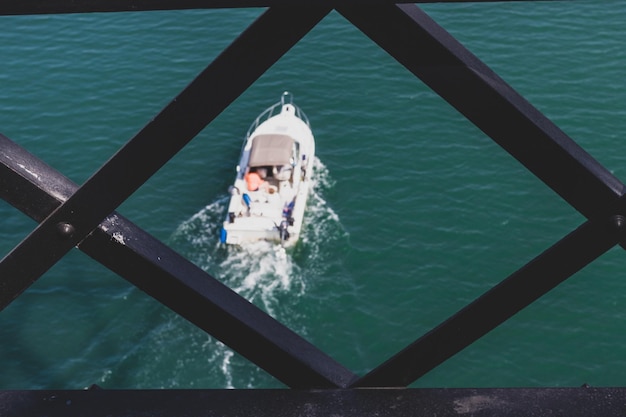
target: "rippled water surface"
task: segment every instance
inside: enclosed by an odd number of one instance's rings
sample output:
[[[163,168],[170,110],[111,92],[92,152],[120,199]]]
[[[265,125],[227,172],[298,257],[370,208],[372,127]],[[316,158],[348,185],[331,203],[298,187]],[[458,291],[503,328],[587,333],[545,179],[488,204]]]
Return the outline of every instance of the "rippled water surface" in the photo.
[[[532,259],[584,221],[583,217],[334,11],[122,206],[121,213],[357,373],[364,374]],[[158,112],[262,12],[233,10],[1,17],[0,131],[80,185]],[[281,387],[280,383],[80,252],[74,250],[0,315],[0,388],[81,388],[95,383],[107,388],[160,388]],[[626,9],[620,1],[423,4],[423,9],[619,178],[626,179],[626,116],[625,67]],[[626,384],[624,252],[615,248],[502,326],[416,382],[414,386],[565,386]],[[220,247],[217,234],[243,135],[256,115],[276,100],[288,89],[310,118],[317,141],[316,182],[309,204],[302,243],[288,252],[264,243],[238,248]],[[4,202],[0,202],[0,249],[7,254],[36,224]]]

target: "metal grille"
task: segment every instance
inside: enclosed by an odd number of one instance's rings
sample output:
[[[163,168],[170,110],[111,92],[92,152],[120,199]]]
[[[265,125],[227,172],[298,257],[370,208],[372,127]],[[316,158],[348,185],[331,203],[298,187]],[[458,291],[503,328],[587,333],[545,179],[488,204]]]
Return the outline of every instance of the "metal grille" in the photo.
[[[339,410],[356,416],[373,397],[379,398],[375,408],[401,394],[396,390],[354,390],[349,388],[403,388],[462,350],[616,245],[622,244],[626,223],[624,184],[600,164],[415,5],[373,0],[360,2],[348,0],[301,1],[295,6],[288,0],[135,0],[25,0],[0,3],[0,15],[134,11],[231,7],[269,7],[191,83],[80,187],[0,134],[0,192],[3,199],[38,222],[38,226],[0,262],[0,307],[6,307],[75,246],[268,372],[290,388],[327,389],[326,394],[293,394],[286,402],[301,407],[307,402],[325,405],[324,414]],[[348,369],[114,211],[333,9],[342,15],[490,137],[587,219],[584,223],[513,274],[364,376],[356,375]],[[435,408],[468,391],[434,391],[421,398],[419,392],[404,393],[419,407],[427,408],[422,398],[429,398]],[[142,392],[116,393],[115,402],[132,395],[138,411],[167,406]],[[33,393],[1,394],[14,406],[32,410],[42,407]],[[536,393],[492,391],[488,394],[518,406]],[[579,401],[590,406],[608,391],[589,391],[550,399],[564,403],[579,394]],[[625,403],[623,390],[610,392],[616,401],[597,415],[612,415]],[[189,401],[212,401],[209,393],[186,393]],[[202,412],[182,402],[178,407],[193,415]],[[240,394],[249,400],[265,404],[257,394]],[[121,244],[113,237],[120,233],[132,237]],[[546,410],[554,404],[533,399]],[[98,397],[91,396],[91,411],[95,411]],[[266,403],[267,416],[278,412]],[[507,415],[520,415],[511,407]],[[354,404],[349,413],[344,404]]]

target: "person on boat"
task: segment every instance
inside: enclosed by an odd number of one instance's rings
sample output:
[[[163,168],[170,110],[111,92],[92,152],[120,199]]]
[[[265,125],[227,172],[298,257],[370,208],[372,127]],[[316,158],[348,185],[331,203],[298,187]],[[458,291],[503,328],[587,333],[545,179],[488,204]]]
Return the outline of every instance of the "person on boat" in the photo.
[[[246,174],[244,178],[246,182],[249,191],[256,191],[260,189],[264,189],[267,188],[267,183],[264,178],[265,178],[267,174],[263,167],[255,171],[250,171]]]

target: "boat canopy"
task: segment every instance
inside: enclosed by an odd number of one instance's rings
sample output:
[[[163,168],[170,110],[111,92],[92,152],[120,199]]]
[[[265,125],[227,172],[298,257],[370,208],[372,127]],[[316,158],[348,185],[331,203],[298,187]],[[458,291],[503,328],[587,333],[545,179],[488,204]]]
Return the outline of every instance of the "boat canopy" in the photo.
[[[294,140],[290,137],[286,135],[276,134],[265,134],[254,137],[250,153],[249,162],[250,167],[289,165],[292,163],[293,153],[293,146]]]

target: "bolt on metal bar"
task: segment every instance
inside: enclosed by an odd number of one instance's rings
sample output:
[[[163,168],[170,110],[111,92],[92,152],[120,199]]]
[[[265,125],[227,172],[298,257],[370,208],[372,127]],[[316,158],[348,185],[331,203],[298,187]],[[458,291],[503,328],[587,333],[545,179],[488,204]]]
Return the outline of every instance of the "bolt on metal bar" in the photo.
[[[106,267],[110,269],[197,326],[218,339],[288,386],[294,388],[346,387],[356,376],[292,331],[272,318],[208,274],[117,213],[108,217],[79,244],[79,249]],[[37,221],[41,221],[75,192],[78,186],[0,133],[0,197]]]
[[[387,4],[374,7],[343,7],[338,9],[340,13],[484,132],[588,219],[609,216],[617,212],[618,200],[624,193],[624,184],[599,163],[483,63],[415,5],[402,5]]]
[[[407,386],[480,338],[596,259],[623,240],[626,229],[626,219],[620,215],[609,218],[597,221],[588,221],[526,265],[441,324],[353,384],[356,387]]]
[[[58,208],[0,262],[0,309],[4,308],[76,245],[108,215],[135,191],[259,77],[328,13],[330,9],[318,8],[272,8],[265,12],[208,66],[201,74],[65,202]]]

